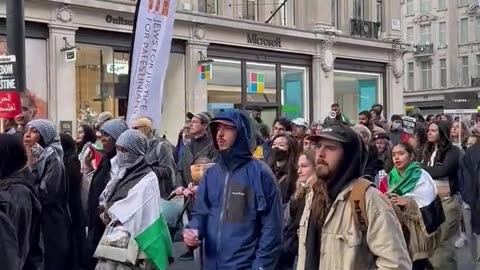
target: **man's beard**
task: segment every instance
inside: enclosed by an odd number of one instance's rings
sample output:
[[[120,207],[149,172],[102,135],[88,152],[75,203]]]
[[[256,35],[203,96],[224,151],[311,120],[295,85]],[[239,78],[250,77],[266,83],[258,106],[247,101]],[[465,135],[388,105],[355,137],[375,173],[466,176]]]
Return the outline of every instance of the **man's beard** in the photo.
[[[316,172],[317,176],[319,179],[323,179],[326,182],[330,179],[332,175],[331,174],[328,164],[327,164],[323,162],[321,164],[317,164],[316,167]]]

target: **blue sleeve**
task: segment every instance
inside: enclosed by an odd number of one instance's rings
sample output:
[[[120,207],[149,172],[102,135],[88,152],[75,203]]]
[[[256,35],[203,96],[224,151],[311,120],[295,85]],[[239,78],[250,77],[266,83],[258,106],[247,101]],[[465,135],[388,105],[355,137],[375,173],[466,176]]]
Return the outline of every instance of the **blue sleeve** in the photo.
[[[208,201],[208,195],[207,184],[208,172],[204,179],[200,182],[197,193],[197,197],[195,199],[194,207],[191,216],[191,220],[186,228],[196,229],[199,233],[199,238],[203,238],[206,233],[205,229],[206,229],[207,218],[210,210],[210,207]]]
[[[272,173],[267,171],[268,172],[262,172],[262,181],[266,202],[267,204],[265,210],[260,213],[261,223],[261,234],[255,260],[252,269],[255,270],[274,270],[282,250],[283,222],[283,210],[278,186]]]

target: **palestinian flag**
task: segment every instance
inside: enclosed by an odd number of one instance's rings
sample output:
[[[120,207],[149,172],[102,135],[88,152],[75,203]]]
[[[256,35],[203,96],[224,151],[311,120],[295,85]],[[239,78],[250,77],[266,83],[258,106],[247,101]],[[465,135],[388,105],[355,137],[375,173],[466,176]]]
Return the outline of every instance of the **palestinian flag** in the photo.
[[[127,197],[114,203],[109,210],[113,217],[119,220],[136,241],[139,247],[156,266],[159,270],[165,270],[169,266],[169,262],[172,257],[172,243],[168,227],[162,212],[162,201],[157,178],[153,172],[150,172],[128,192]]]
[[[383,178],[379,185],[379,190],[384,194],[394,193],[398,195],[415,201],[418,207],[419,213],[421,217],[421,224],[427,234],[429,235],[437,231],[442,223],[445,221],[445,217],[441,201],[437,193],[435,183],[431,177],[426,171],[422,169],[420,176],[411,190],[403,194],[398,194],[399,192],[395,192],[395,186],[388,186],[388,179],[391,175]],[[402,181],[408,181],[407,179]]]

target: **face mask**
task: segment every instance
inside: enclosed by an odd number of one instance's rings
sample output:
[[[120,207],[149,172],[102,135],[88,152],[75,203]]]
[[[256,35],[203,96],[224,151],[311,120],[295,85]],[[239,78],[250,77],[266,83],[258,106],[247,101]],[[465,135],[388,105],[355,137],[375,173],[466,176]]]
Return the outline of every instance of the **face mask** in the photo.
[[[130,166],[136,162],[139,157],[140,156],[130,153],[126,152],[122,152],[118,151],[116,156],[117,156],[118,167],[122,168]]]
[[[402,124],[397,122],[396,122],[392,124],[392,130],[400,130],[402,126]]]
[[[286,159],[288,154],[288,151],[283,150],[279,148],[275,147],[276,148],[272,148],[271,152],[272,156],[273,157],[275,161],[282,161]]]

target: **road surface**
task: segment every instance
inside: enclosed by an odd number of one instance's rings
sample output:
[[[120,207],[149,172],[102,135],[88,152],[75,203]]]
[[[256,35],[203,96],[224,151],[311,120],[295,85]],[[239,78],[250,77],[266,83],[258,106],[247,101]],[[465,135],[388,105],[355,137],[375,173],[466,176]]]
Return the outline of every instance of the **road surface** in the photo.
[[[196,263],[192,261],[186,262],[178,260],[178,257],[186,251],[186,249],[182,242],[175,242],[173,247],[174,251],[175,261],[168,270],[199,270],[200,266]],[[459,265],[458,270],[476,270],[472,262],[471,263],[470,254],[468,248],[465,247],[457,250]]]

